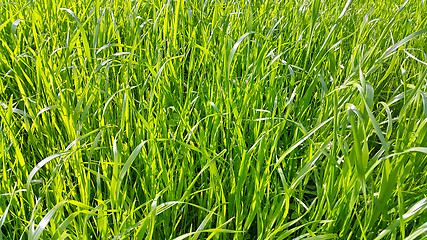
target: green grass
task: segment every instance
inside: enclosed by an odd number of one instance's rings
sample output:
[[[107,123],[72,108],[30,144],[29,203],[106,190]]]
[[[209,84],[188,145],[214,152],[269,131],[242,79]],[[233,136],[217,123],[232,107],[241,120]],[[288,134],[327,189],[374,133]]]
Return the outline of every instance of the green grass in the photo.
[[[0,239],[344,239],[427,239],[427,2],[422,0],[364,1],[205,0],[148,1],[66,0],[15,1],[0,0]]]

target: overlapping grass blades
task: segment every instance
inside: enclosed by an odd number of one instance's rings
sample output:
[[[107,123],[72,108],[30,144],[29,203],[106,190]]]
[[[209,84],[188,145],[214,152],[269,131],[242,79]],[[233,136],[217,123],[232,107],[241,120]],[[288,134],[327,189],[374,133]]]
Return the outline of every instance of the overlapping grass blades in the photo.
[[[0,1],[0,198],[0,238],[11,239],[330,239],[426,239],[427,151],[427,3],[423,1],[321,1],[241,0],[221,1],[171,0],[137,1]]]

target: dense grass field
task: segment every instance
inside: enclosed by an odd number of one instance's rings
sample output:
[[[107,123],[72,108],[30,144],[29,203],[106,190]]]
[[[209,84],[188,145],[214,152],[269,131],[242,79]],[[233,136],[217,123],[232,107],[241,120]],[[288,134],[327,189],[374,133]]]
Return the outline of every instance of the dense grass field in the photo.
[[[0,239],[235,239],[399,239],[427,239],[427,3],[423,0],[362,1],[292,0],[115,0],[0,0]]]

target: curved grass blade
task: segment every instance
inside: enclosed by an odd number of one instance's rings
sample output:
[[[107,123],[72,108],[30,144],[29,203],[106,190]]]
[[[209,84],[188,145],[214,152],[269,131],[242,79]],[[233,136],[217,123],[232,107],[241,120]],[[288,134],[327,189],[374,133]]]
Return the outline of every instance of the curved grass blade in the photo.
[[[323,122],[318,126],[307,134],[307,135],[303,137],[297,142],[285,151],[277,161],[274,166],[273,172],[280,164],[286,157],[288,155],[300,145],[304,142],[315,133],[322,127],[334,118],[332,117]]]
[[[424,198],[415,204],[403,215],[403,219],[397,219],[391,223],[389,227],[388,227],[382,231],[380,233],[374,240],[379,240],[383,238],[394,229],[398,227],[399,227],[401,221],[405,221],[403,222],[405,223],[409,221],[414,217],[418,216],[424,212],[427,208],[427,198]]]
[[[56,158],[61,157],[68,154],[68,155],[72,153],[74,151],[65,151],[67,152],[57,153],[59,154],[54,154],[46,158],[41,161],[33,168],[28,177],[26,187],[28,191],[30,188],[30,184],[35,174],[46,164],[52,160]]]
[[[38,225],[34,231],[30,228],[30,230],[28,238],[30,240],[38,240],[44,230],[49,223],[51,219],[58,210],[62,208],[65,203],[67,203],[67,201],[63,201],[55,205],[43,218]]]
[[[116,194],[117,194],[116,197],[119,194],[122,181],[134,160],[135,160],[142,148],[149,140],[145,140],[137,146],[126,161],[121,170],[118,177],[117,181]],[[114,182],[111,184],[115,184]]]

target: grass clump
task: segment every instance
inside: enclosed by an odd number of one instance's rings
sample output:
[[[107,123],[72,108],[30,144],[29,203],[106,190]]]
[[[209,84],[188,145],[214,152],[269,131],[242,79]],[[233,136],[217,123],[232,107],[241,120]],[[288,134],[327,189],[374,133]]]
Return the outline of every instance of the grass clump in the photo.
[[[422,239],[427,237],[427,65],[427,2],[393,0],[387,3],[376,1],[242,1],[197,1],[191,0],[155,1],[0,1],[0,165],[0,239],[350,239]]]

